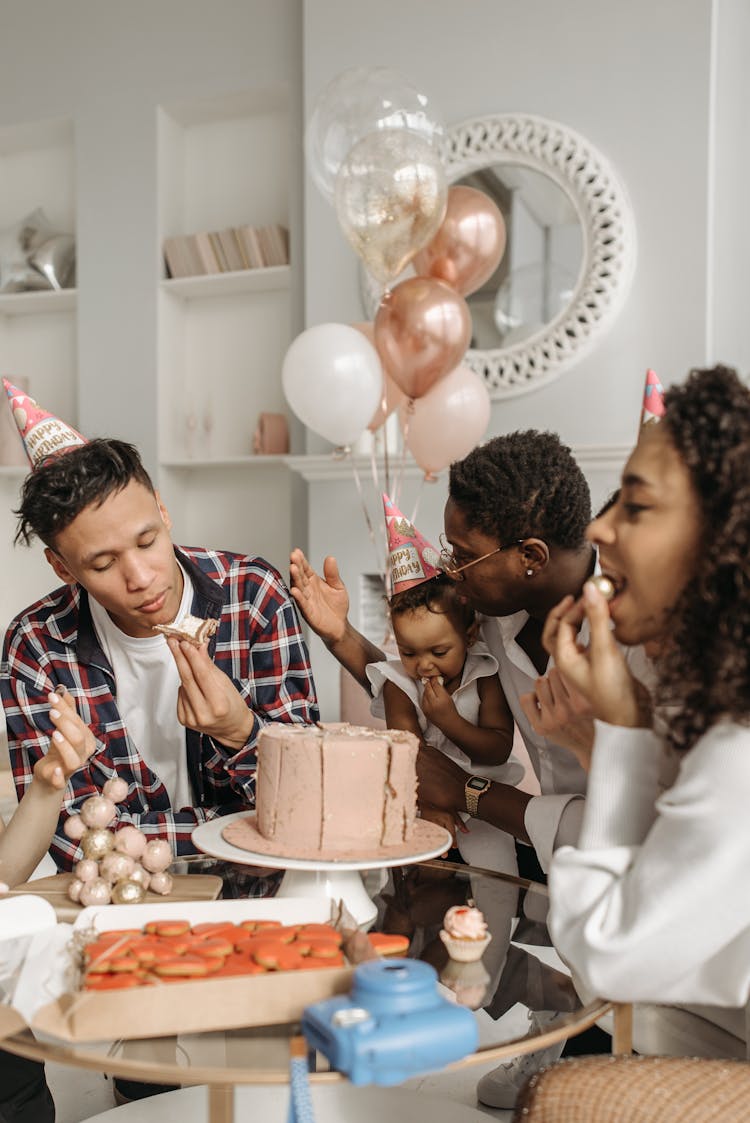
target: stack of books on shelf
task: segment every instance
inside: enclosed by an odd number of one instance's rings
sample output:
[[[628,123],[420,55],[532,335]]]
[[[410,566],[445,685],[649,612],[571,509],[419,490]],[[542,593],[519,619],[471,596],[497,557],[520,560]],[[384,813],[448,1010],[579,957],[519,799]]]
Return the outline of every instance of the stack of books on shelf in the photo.
[[[259,227],[248,225],[216,231],[174,236],[165,239],[163,249],[168,277],[173,278],[237,271],[289,264],[289,244],[288,229],[278,224]]]

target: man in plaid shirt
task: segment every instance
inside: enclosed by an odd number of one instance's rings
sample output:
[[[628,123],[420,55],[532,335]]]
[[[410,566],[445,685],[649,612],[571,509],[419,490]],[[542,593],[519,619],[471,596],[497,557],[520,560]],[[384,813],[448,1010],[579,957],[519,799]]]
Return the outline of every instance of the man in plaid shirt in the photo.
[[[318,715],[314,683],[296,611],[278,572],[261,559],[223,552],[174,547],[170,535],[171,522],[134,447],[116,440],[94,440],[48,460],[25,478],[16,540],[42,539],[49,564],[64,584],[13,620],[5,636],[1,688],[8,733],[10,757],[19,800],[31,781],[34,762],[47,751],[51,737],[68,742],[82,754],[84,747],[93,749],[84,767],[72,776],[51,853],[61,870],[72,868],[78,845],[63,833],[64,820],[115,774],[128,782],[128,796],[117,807],[118,825],[133,824],[150,836],[166,838],[180,855],[194,852],[190,832],[207,819],[254,806],[257,734],[267,721],[316,722]],[[153,625],[170,623],[185,613],[218,620],[217,634],[201,646],[155,633]]]

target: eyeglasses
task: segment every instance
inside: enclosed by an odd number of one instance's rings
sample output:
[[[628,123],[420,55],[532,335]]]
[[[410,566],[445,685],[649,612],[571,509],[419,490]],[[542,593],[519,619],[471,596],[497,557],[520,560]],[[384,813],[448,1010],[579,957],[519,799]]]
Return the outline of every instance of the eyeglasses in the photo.
[[[508,544],[500,546],[489,552],[462,565],[456,565],[451,547],[446,541],[442,533],[439,538],[441,548],[440,555],[441,567],[452,580],[459,581],[465,580],[463,575],[465,570],[499,553],[518,546],[523,545],[524,539],[516,540]]]

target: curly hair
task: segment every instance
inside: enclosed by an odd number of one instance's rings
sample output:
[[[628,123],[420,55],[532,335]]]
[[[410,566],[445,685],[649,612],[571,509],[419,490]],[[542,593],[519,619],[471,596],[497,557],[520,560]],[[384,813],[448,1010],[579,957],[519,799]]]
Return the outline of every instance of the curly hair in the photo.
[[[35,536],[52,548],[55,537],[69,526],[82,510],[92,504],[99,505],[110,495],[124,488],[133,480],[154,492],[154,487],[135,447],[118,439],[93,439],[82,446],[51,459],[26,477],[22,488],[20,505],[14,512],[18,519],[14,542],[29,545]]]
[[[733,369],[719,366],[711,369],[692,369],[685,383],[666,392],[663,424],[690,475],[701,513],[701,548],[696,571],[671,611],[668,629],[670,640],[656,662],[664,704],[678,703],[678,713],[668,712],[668,740],[679,752],[689,749],[717,721],[726,719],[750,725],[750,393]]]
[[[459,632],[467,632],[475,620],[475,613],[465,600],[458,597],[455,582],[446,575],[441,574],[394,595],[389,602],[391,616],[399,616],[425,606],[431,612],[447,614]]]
[[[462,460],[451,465],[449,479],[449,496],[460,508],[471,527],[481,531],[499,542],[535,537],[562,548],[578,549],[584,545],[586,528],[591,518],[591,502],[588,484],[568,447],[553,433],[527,430],[496,437],[471,452]]]

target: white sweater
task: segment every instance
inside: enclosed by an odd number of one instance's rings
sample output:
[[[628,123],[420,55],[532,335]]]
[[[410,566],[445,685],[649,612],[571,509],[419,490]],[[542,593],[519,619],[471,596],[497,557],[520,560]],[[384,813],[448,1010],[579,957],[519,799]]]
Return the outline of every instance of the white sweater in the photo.
[[[659,797],[657,780],[663,748],[657,736],[645,730],[616,728],[597,722],[595,746],[581,834],[577,847],[564,846],[555,853],[550,868],[550,929],[553,941],[585,992],[614,1000],[681,1004],[690,1003],[738,1007],[746,1004],[750,990],[750,729],[725,722],[714,727],[683,757],[675,783]]]

